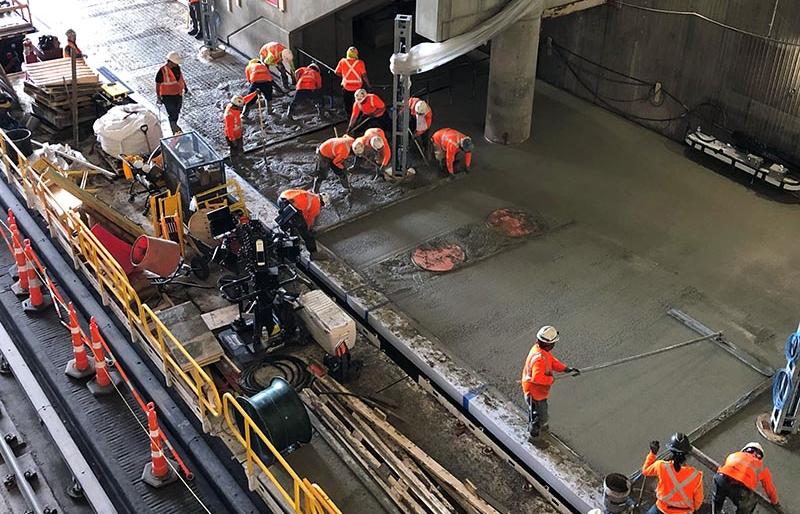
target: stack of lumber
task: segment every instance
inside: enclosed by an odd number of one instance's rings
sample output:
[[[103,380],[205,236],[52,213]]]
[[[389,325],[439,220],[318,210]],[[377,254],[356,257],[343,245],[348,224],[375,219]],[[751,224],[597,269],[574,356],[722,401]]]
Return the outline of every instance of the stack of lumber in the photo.
[[[43,62],[27,64],[23,67],[26,74],[24,90],[33,100],[32,108],[34,115],[45,122],[51,129],[60,130],[73,125],[71,96],[73,91],[71,59],[63,58]],[[92,98],[101,86],[99,75],[85,63],[84,59],[77,59],[77,78],[78,112],[79,123],[95,119],[96,115]]]
[[[498,510],[478,494],[477,489],[468,481],[462,482],[395,428],[381,411],[373,408],[328,376],[318,377],[311,389],[305,389],[302,393],[304,400],[323,425],[320,431],[324,437],[334,437],[338,446],[346,450],[403,513],[424,514],[440,514],[460,512],[475,514],[499,514]]]

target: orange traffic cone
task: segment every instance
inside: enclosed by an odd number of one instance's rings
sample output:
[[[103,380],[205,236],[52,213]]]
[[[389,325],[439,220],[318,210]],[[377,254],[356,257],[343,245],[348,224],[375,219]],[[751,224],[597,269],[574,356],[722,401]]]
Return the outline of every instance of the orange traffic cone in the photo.
[[[71,301],[68,306],[70,322],[69,325],[73,350],[74,358],[68,362],[65,370],[65,374],[76,379],[81,379],[90,376],[95,373],[95,367],[94,362],[88,359],[76,313]]]
[[[96,396],[108,394],[114,391],[116,385],[120,384],[121,378],[117,373],[108,371],[105,355],[99,328],[94,317],[90,318],[90,328],[91,344],[95,359],[95,377],[87,383],[87,388]]]
[[[29,298],[23,301],[22,305],[25,312],[30,313],[40,312],[52,305],[52,300],[50,295],[42,292],[42,284],[34,264],[35,257],[29,240],[25,239],[25,254],[27,262],[28,290]]]
[[[12,286],[12,290],[18,297],[27,296],[29,287],[28,278],[28,263],[26,259],[24,250],[18,238],[14,238],[12,242],[17,271],[17,281]],[[29,243],[27,239],[24,242]]]
[[[142,476],[142,480],[149,485],[155,488],[159,488],[167,485],[177,480],[177,474],[164,455],[161,444],[161,435],[157,420],[154,402],[147,403],[147,412],[151,454],[151,462],[146,464]]]
[[[12,242],[12,247],[15,247],[14,240],[21,241],[21,240],[16,223],[15,216],[13,215],[13,211],[9,208],[7,218],[7,223],[9,230],[11,234]],[[9,268],[9,275],[13,278],[11,279],[17,280],[19,276],[18,272],[18,268],[16,263]]]

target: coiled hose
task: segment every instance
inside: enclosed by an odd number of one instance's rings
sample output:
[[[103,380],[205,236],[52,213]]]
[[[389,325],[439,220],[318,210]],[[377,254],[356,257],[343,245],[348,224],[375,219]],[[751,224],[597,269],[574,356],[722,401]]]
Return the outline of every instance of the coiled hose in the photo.
[[[285,378],[294,389],[299,392],[306,387],[310,386],[313,381],[313,377],[307,369],[307,363],[298,357],[287,355],[268,355],[259,362],[248,365],[241,370],[239,384],[244,394],[250,396],[257,394],[268,386],[272,378],[278,376]],[[270,371],[261,371],[271,367]]]

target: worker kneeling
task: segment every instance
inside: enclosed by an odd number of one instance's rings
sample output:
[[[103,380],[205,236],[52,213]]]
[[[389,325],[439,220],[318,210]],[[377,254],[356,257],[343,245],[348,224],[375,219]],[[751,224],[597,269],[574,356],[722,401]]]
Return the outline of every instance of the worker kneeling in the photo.
[[[713,504],[714,512],[722,514],[726,497],[736,506],[736,514],[749,514],[753,512],[757,502],[756,489],[760,481],[773,505],[779,505],[778,495],[769,470],[763,462],[764,454],[762,446],[756,442],[750,442],[741,451],[730,454],[723,465],[719,468],[714,478],[715,489],[713,495]]]
[[[352,107],[351,116],[347,130],[348,133],[356,134],[369,128],[379,128],[385,131],[391,130],[391,121],[384,103],[379,96],[371,93],[367,93],[365,89],[359,89],[355,94],[355,102]]]
[[[345,134],[344,136],[331,138],[325,141],[318,146],[316,150],[316,175],[313,186],[313,191],[318,194],[322,182],[327,179],[331,171],[337,176],[344,187],[349,190],[350,186],[347,175],[348,171],[354,167],[356,159],[350,152],[355,138]]]
[[[433,152],[441,170],[451,174],[461,171],[469,171],[471,164],[473,147],[473,143],[470,137],[454,129],[444,128],[435,132],[432,137]]]
[[[244,101],[242,97],[237,95],[232,98],[230,102],[226,107],[224,111],[224,132],[230,148],[231,158],[235,158],[241,155],[243,151],[243,132],[241,118]]]
[[[293,112],[298,105],[310,102],[315,106],[318,116],[322,115],[321,105],[322,101],[321,91],[322,85],[322,78],[317,64],[312,62],[309,66],[298,68],[295,73],[295,94],[288,108],[287,114],[287,118],[293,119]]]
[[[568,367],[551,354],[551,351],[559,340],[559,334],[555,327],[549,326],[542,326],[537,334],[537,341],[531,349],[527,357],[522,373],[521,384],[523,392],[529,411],[528,423],[529,439],[533,441],[540,436],[541,432],[549,429],[548,397],[550,389],[554,381],[553,371],[572,373],[576,375],[581,374],[578,369]]]
[[[692,450],[692,446],[687,436],[681,433],[676,433],[672,437],[668,445],[671,454],[668,460],[658,460],[657,455],[661,446],[658,441],[652,441],[649,446],[650,450],[643,464],[642,472],[645,477],[653,476],[658,478],[658,483],[656,489],[656,503],[648,510],[647,514],[687,514],[697,511],[703,504],[703,473],[686,464],[686,459]]]
[[[391,148],[383,131],[378,128],[370,128],[360,137],[355,139],[352,146],[352,150],[356,157],[363,159],[375,166],[377,177],[388,166],[391,160]]]
[[[330,199],[328,193],[317,194],[313,192],[300,189],[290,189],[282,192],[279,197],[278,202],[278,207],[281,212],[289,205],[293,206],[297,213],[288,223],[289,231],[295,231],[297,235],[303,239],[307,249],[311,255],[312,259],[318,257],[318,252],[313,231],[313,227],[318,216],[323,206],[329,205]]]

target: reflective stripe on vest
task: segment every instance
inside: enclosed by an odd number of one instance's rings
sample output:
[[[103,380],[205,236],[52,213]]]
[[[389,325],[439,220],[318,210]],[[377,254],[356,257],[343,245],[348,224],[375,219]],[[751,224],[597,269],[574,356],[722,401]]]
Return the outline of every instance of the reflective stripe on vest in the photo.
[[[359,61],[356,59],[351,62],[349,59],[344,59],[343,61],[347,69],[342,75],[342,80],[341,84],[343,88],[347,89],[347,86],[356,86],[356,89],[360,88],[363,83],[361,76],[356,70],[356,67]]]
[[[670,463],[665,462],[664,465],[667,470],[667,474],[672,486],[672,490],[665,495],[657,497],[659,500],[671,507],[679,509],[692,509],[693,505],[693,501],[687,496],[683,488],[692,483],[699,473],[696,469],[683,481],[680,483],[674,469]],[[680,496],[680,502],[669,499],[676,494]]]
[[[162,82],[158,84],[157,91],[159,96],[182,96],[185,89],[185,82],[182,73],[180,79],[176,79],[176,76],[169,66],[166,65],[161,68],[162,76]]]
[[[544,358],[540,350],[529,354],[525,367],[522,380],[524,381],[528,381],[532,380],[532,370],[534,365],[537,360]],[[546,373],[550,371],[550,367],[548,359],[544,359],[545,361]]]

